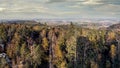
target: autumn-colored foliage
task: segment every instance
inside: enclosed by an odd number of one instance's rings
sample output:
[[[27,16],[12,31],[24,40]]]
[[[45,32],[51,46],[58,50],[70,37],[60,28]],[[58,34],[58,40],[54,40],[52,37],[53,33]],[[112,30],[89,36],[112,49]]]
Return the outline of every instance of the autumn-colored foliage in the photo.
[[[10,60],[10,63],[7,63],[4,58],[0,58],[0,68],[10,67],[23,68],[119,68],[120,66],[120,62],[119,49],[120,47],[119,40],[120,42],[119,37],[120,33],[117,33],[113,31],[105,30],[94,29],[82,28],[75,25],[71,22],[71,24],[69,25],[63,25],[66,27],[60,26],[52,26],[36,24],[19,24],[21,23],[13,24],[0,24],[0,44],[4,44],[5,46],[4,54],[5,53],[6,53]]]

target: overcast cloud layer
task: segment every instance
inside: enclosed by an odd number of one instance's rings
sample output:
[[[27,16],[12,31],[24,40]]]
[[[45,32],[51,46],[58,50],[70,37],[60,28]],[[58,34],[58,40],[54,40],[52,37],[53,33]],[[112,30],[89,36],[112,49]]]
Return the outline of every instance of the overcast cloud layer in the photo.
[[[120,0],[0,0],[0,19],[25,19],[42,18],[120,18]]]

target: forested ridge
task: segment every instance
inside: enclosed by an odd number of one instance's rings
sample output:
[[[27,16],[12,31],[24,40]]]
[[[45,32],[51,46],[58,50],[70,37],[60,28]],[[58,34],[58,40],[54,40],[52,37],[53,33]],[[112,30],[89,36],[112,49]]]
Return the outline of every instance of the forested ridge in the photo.
[[[0,50],[1,48],[0,52],[1,56],[4,52],[6,55],[4,56],[7,56],[9,59],[9,63],[4,57],[0,56],[0,68],[120,68],[120,33],[119,31],[117,32],[113,30],[102,30],[96,29],[82,28],[78,26],[77,26],[72,23],[69,25],[50,26],[46,24],[40,25],[42,24],[34,24],[14,23],[10,23],[12,24],[6,23],[1,23],[0,26]],[[3,49],[2,50],[2,45],[4,45]]]

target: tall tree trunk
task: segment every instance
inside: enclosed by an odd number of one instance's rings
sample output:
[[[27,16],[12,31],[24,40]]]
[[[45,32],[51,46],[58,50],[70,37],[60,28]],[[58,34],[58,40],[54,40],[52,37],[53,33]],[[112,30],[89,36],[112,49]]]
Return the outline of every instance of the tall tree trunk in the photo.
[[[118,63],[118,67],[120,67],[120,38],[117,34],[117,36],[116,40],[118,44],[117,45],[117,55]]]
[[[49,37],[49,42],[50,40],[49,45],[49,68],[53,68],[52,61],[52,38],[51,40],[52,36],[51,34]]]
[[[57,59],[54,58],[56,58],[55,53],[54,46],[55,48],[57,38],[54,32],[55,31],[52,32],[49,42],[50,40],[49,51],[49,68],[54,68],[53,61]]]
[[[49,68],[53,68],[52,61],[52,46],[50,44],[49,49]]]

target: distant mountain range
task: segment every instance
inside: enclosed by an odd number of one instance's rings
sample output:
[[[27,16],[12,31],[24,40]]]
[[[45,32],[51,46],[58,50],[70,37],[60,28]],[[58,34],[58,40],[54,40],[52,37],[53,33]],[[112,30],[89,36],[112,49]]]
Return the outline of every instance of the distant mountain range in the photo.
[[[43,23],[47,23],[49,25],[61,25],[62,24],[63,25],[70,24],[70,22],[73,22],[73,24],[82,25],[83,27],[87,27],[85,26],[89,27],[93,26],[102,27],[107,27],[111,25],[116,24],[120,22],[120,19],[89,19],[85,18],[81,18],[79,19],[36,19],[35,21]]]
[[[120,32],[120,23],[116,24],[114,24],[108,27],[107,29],[111,30],[118,31]]]
[[[120,28],[119,26],[113,24],[115,24],[120,23],[120,19],[91,19],[81,18],[79,19],[41,19],[27,20],[0,20],[0,23],[20,23],[35,24],[45,24],[46,23],[48,25],[67,25],[71,23],[71,22],[75,25],[80,26],[86,28],[97,29],[102,28],[106,28],[110,26],[111,29],[113,27]],[[111,26],[112,25],[114,26]]]
[[[116,29],[120,29],[120,23],[112,25],[108,28]]]

